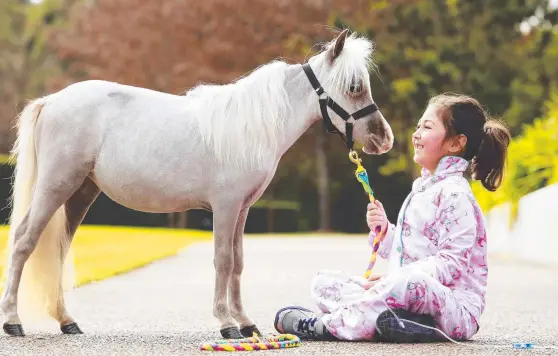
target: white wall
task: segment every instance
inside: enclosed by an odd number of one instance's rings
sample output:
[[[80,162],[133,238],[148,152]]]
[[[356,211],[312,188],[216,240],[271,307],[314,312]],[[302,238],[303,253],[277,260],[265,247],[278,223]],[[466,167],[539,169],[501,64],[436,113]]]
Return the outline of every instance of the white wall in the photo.
[[[524,196],[520,201],[517,219],[511,227],[508,223],[511,209],[510,204],[504,204],[496,207],[486,213],[488,249],[490,253],[512,258],[516,258],[533,262],[558,266],[558,184],[553,184]]]

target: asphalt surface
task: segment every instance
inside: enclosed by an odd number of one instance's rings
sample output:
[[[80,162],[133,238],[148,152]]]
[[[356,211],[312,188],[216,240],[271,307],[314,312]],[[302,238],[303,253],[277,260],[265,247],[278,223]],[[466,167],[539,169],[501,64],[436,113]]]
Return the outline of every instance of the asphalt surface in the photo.
[[[0,355],[191,355],[212,353],[197,350],[201,342],[219,339],[218,322],[212,315],[214,276],[212,243],[203,242],[189,247],[178,256],[156,262],[144,268],[101,282],[84,286],[67,294],[69,308],[85,334],[76,336],[61,335],[56,324],[24,325],[27,336],[23,338],[0,337]],[[486,307],[478,334],[464,346],[447,343],[404,345],[338,342],[304,342],[299,348],[258,352],[297,355],[450,355],[517,354],[558,355],[558,269],[491,258],[489,266],[489,288]],[[244,304],[249,314],[264,334],[274,333],[273,320],[276,311],[285,305],[296,304],[314,308],[309,295],[310,280],[319,269],[341,269],[360,275],[366,267],[369,255],[365,239],[334,237],[278,238],[246,238],[245,243],[245,271],[243,275]],[[555,345],[555,349],[514,350],[511,345],[516,342],[530,342],[540,345]],[[374,272],[382,272],[385,268],[385,262],[380,259]],[[503,345],[503,348],[485,347],[487,345]]]

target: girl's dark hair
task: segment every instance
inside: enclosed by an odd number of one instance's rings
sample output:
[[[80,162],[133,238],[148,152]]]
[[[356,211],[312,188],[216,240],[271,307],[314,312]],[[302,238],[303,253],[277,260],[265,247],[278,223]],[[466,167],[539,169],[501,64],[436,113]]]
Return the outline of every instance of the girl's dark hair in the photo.
[[[438,106],[438,114],[442,120],[447,132],[447,139],[461,134],[467,137],[466,147],[460,156],[471,162],[472,179],[480,180],[485,188],[490,191],[494,191],[499,188],[502,183],[507,154],[507,149],[511,139],[510,133],[506,126],[500,121],[490,119],[478,101],[471,97],[459,94],[446,93],[433,97],[428,104]]]

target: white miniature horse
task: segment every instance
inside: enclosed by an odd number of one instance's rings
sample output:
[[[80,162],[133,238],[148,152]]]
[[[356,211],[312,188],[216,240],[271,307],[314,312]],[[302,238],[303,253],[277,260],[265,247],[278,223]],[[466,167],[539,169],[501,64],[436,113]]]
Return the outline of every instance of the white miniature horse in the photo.
[[[239,338],[259,331],[244,310],[241,300],[241,275],[243,268],[243,232],[249,208],[262,194],[273,177],[280,158],[311,125],[325,115],[343,135],[347,127],[354,127],[351,133],[368,154],[383,154],[392,148],[393,135],[390,127],[373,102],[370,88],[369,67],[371,63],[372,43],[345,30],[304,66],[274,61],[229,85],[200,85],[183,95],[174,95],[103,81],[86,81],[74,84],[56,93],[34,100],[25,107],[18,120],[18,136],[13,151],[17,155],[6,282],[0,308],[4,315],[4,332],[14,336],[24,336],[18,311],[18,295],[21,308],[30,306],[31,301],[20,299],[26,294],[40,302],[43,312],[59,321],[62,332],[71,334],[82,332],[65,307],[63,292],[65,262],[73,236],[89,208],[101,191],[118,203],[135,210],[157,213],[177,212],[195,208],[211,210],[214,215],[214,263],[216,272],[213,314],[219,320],[222,337]],[[326,104],[335,113],[330,120]],[[344,109],[361,114],[351,116]]]

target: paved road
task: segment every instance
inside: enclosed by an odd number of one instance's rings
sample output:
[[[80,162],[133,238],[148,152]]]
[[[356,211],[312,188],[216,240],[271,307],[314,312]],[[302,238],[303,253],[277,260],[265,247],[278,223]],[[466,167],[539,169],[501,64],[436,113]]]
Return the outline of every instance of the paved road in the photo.
[[[70,292],[68,304],[86,334],[78,336],[60,336],[56,324],[42,325],[38,327],[25,326],[28,337],[16,339],[0,336],[0,355],[180,355],[205,354],[197,349],[200,342],[219,338],[217,321],[212,317],[213,281],[212,247],[211,243],[201,243],[190,247],[180,255],[151,265],[145,268],[95,284],[88,285]],[[331,343],[307,342],[297,349],[262,352],[267,353],[279,352],[291,355],[399,355],[518,354],[511,349],[511,343],[521,341],[558,346],[558,270],[491,259],[488,301],[480,331],[468,345],[478,345],[474,348],[447,343],[424,345],[391,345],[367,343]],[[286,238],[246,239],[245,246],[246,261],[243,282],[244,300],[248,311],[264,334],[275,332],[272,324],[275,311],[285,305],[293,303],[312,306],[309,296],[309,284],[315,272],[324,268],[343,269],[359,275],[366,266],[369,252],[363,240],[352,238],[328,238]],[[524,350],[523,354],[558,354],[556,350]],[[507,349],[483,349],[478,346],[488,344],[510,345]],[[386,267],[382,260],[376,268],[380,272]]]

